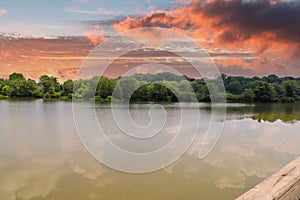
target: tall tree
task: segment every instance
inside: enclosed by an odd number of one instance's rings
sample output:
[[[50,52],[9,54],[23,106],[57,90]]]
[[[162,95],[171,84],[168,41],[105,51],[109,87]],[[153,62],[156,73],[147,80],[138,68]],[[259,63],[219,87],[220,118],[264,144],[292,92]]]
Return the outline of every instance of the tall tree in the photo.
[[[297,81],[293,80],[287,80],[282,83],[282,85],[283,91],[285,96],[288,97],[295,97],[298,92],[299,88],[299,83]]]
[[[258,83],[254,90],[255,96],[254,100],[258,102],[271,102],[273,101],[276,94],[275,91],[274,86],[273,88],[272,84],[262,81],[258,81]]]

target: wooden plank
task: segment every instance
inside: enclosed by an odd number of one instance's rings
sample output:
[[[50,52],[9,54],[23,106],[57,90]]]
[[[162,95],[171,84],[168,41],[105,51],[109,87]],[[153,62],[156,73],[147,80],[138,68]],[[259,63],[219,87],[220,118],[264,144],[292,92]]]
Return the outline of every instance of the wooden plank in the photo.
[[[252,189],[236,199],[237,200],[300,200],[300,157],[295,160],[281,169],[277,172]]]
[[[299,180],[295,186],[290,189],[292,190],[290,190],[279,199],[282,200],[299,200],[300,198],[300,182]]]

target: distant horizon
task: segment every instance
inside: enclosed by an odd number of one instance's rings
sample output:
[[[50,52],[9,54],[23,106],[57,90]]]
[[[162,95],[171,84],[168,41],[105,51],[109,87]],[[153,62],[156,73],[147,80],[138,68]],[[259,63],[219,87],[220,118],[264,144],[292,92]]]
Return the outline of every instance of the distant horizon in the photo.
[[[206,79],[206,77],[194,78],[196,77],[190,77],[183,74],[184,75],[178,75],[174,73],[170,72],[160,72],[158,73],[135,73],[131,75],[122,76],[116,77],[110,77],[98,75],[92,76],[95,77],[103,77],[111,79],[118,79],[124,77],[132,77],[138,75],[154,75],[171,73],[173,75],[179,77],[183,77],[185,76],[190,79],[201,80]],[[266,78],[271,76],[275,76],[279,78],[287,78],[300,79],[300,75],[298,76],[279,76],[275,74],[271,74],[262,76],[249,76],[237,75],[233,75],[225,74],[221,73],[220,75],[224,75],[227,77],[240,77],[252,79],[257,77],[258,78],[263,79],[261,78]],[[61,79],[52,74],[41,74],[41,76],[37,78],[35,78],[27,77],[27,76],[20,72],[14,72],[10,74],[10,75],[15,73],[17,74],[21,74],[23,75],[25,79],[29,80],[29,79],[33,80],[38,81],[40,77],[45,76],[54,77],[58,79],[58,82],[62,83],[65,81],[70,80],[75,81],[79,79]],[[7,77],[1,77],[0,75],[0,79],[7,80],[9,79],[9,76]],[[88,78],[86,79],[82,79],[85,80],[90,79]]]

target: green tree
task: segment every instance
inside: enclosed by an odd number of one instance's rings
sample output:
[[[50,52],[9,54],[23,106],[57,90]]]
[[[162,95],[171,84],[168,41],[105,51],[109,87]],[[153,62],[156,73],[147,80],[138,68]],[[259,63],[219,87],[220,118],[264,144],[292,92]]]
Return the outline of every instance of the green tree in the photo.
[[[2,92],[1,93],[5,96],[9,96],[10,94],[10,86],[8,85],[6,85],[2,87]]]
[[[9,78],[10,81],[19,80],[25,80],[25,79],[23,75],[24,74],[18,73],[14,73],[10,75]]]
[[[140,82],[141,87],[138,88],[134,93],[131,98],[133,100],[131,101],[142,102],[147,102],[151,101],[151,94],[149,94],[149,88],[148,88],[151,84],[148,83],[144,81]]]
[[[72,80],[68,80],[64,82],[62,86],[62,91],[63,89],[62,95],[68,98],[69,99],[73,98],[72,97],[73,89],[74,85],[74,81]]]
[[[300,78],[287,77],[281,78],[275,75],[259,78],[260,77],[247,78],[239,76],[235,77],[222,75],[214,79],[196,79],[183,76],[177,76],[171,73],[151,74],[137,74],[130,77],[126,77],[117,79],[110,79],[106,77],[94,77],[90,79],[73,81],[68,79],[61,85],[56,77],[44,75],[40,77],[38,85],[34,80],[28,79],[27,81],[21,73],[12,73],[7,80],[0,79],[0,88],[1,98],[14,97],[56,98],[67,99],[74,97],[82,99],[89,99],[94,98],[102,102],[110,102],[112,99],[112,94],[114,91],[114,99],[119,99],[120,102],[125,100],[136,101],[170,101],[174,102],[178,101],[177,97],[182,101],[190,101],[192,97],[192,88],[195,93],[199,101],[207,101],[223,99],[225,95],[222,91],[223,85],[223,80],[227,93],[227,100],[233,102],[282,102],[286,103],[300,101]]]
[[[115,86],[113,93],[113,94],[112,96],[114,101],[122,101],[123,99],[123,93],[121,85],[120,85],[118,82]]]
[[[255,97],[255,93],[251,90],[253,89],[245,89],[245,90],[242,95],[242,101],[245,102],[253,102],[253,101]]]
[[[229,83],[226,88],[226,91],[231,93],[233,94],[237,94],[235,95],[240,94],[242,93],[242,87],[239,81],[235,80],[235,81]]]
[[[275,75],[270,75],[267,77],[262,78],[267,81],[269,83],[276,83],[276,82],[280,83],[281,81],[279,77]]]
[[[36,97],[38,98],[43,96],[42,91],[42,90],[34,80],[29,79],[26,83],[27,96],[28,95],[30,97]]]
[[[118,83],[120,86],[120,88],[122,92],[122,99],[120,100],[125,101],[129,101],[131,97],[135,90],[136,89],[138,88],[138,81],[133,77],[125,77],[127,78],[122,78]]]
[[[287,80],[282,83],[283,92],[286,97],[295,97],[298,92],[299,88],[299,83],[297,81],[293,80]]]
[[[6,84],[3,78],[2,80],[0,77],[0,91],[1,93],[2,89]]]
[[[168,101],[169,91],[166,87],[158,83],[152,83],[147,87],[149,91],[150,94],[148,94],[150,98],[149,100],[155,102],[164,102]]]
[[[48,99],[55,98],[59,98],[61,94],[61,86],[56,77],[50,76],[52,77],[45,75],[40,77],[39,85],[41,86],[44,96],[44,98]]]
[[[75,82],[74,87],[74,95],[75,99],[90,99],[95,97],[95,95],[97,84],[98,78],[94,77],[94,78],[87,80],[80,80]]]
[[[273,88],[272,84],[262,81],[258,81],[257,85],[254,90],[255,96],[254,100],[257,102],[271,102],[273,101],[276,94],[275,91],[274,86]]]
[[[100,98],[106,99],[107,97],[112,95],[112,94],[116,83],[117,82],[112,79],[111,79],[104,77],[100,77],[98,84],[96,95],[102,97]]]
[[[30,96],[26,83],[27,81],[25,79],[19,78],[21,79],[12,79],[9,81],[10,89],[10,95],[8,96],[13,97],[30,97]]]

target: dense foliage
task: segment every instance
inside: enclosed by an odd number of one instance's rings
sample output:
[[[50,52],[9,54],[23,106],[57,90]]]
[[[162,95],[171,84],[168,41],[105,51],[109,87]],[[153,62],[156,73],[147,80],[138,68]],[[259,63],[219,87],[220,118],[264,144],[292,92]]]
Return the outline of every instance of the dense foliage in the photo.
[[[96,77],[86,80],[68,80],[62,83],[55,77],[45,75],[40,77],[38,81],[27,79],[20,73],[12,73],[7,80],[0,79],[0,98],[33,98],[56,99],[68,100],[74,97],[77,99],[94,99],[100,102],[111,102],[113,93],[114,99],[129,99],[133,102],[175,102],[179,100],[189,102],[195,98],[201,102],[209,102],[212,98],[216,99],[222,95],[221,85],[223,80],[226,91],[226,97],[229,102],[273,102],[290,103],[300,101],[300,78],[287,77],[281,78],[275,75],[271,75],[263,78],[256,77],[250,78],[239,76],[229,76],[223,75],[213,80],[199,79],[195,79],[183,76],[177,76],[171,73],[151,74],[137,74],[130,77],[111,79],[104,77]],[[209,94],[213,92],[213,96]]]

